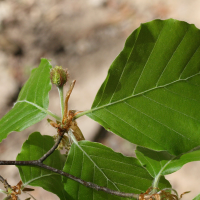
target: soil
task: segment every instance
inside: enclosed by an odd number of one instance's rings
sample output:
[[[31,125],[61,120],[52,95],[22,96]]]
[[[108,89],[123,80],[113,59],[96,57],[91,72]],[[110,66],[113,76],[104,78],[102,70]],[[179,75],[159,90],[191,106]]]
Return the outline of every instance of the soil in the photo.
[[[76,0],[0,0],[0,112],[0,118],[10,110],[17,98],[18,93],[30,74],[31,69],[38,66],[41,56],[50,59],[53,66],[57,65],[67,67],[69,71],[71,80],[76,79],[77,83],[70,99],[70,109],[83,110],[89,109],[99,88],[106,76],[108,69],[112,62],[122,49],[126,39],[131,32],[137,28],[140,24],[157,18],[161,19],[174,18],[192,23],[200,28],[200,12],[199,14],[200,1],[196,0],[191,1],[185,0],[170,0],[166,1],[158,0]],[[78,122],[81,129],[87,139],[101,142],[117,151],[121,152],[129,156],[134,156],[134,146],[121,138],[111,133],[108,133],[95,122],[86,117],[82,117]],[[183,200],[194,198],[200,191],[199,187],[200,182],[198,170],[200,166],[200,162],[194,162],[186,165],[179,171],[167,177],[178,192],[182,193],[188,190],[192,192],[183,196]],[[13,132],[0,145],[0,160],[7,159],[14,160],[19,152],[22,145],[30,133],[37,130],[44,134],[54,135],[55,133],[45,120],[19,133]],[[7,179],[11,185],[16,185],[20,179],[18,173],[17,168],[13,166],[0,166],[0,174]],[[59,114],[59,102],[56,88],[54,86],[50,95],[51,99],[49,109],[58,114]],[[45,191],[40,188],[36,188],[35,192],[32,192],[36,199],[41,199],[57,200],[57,197]]]

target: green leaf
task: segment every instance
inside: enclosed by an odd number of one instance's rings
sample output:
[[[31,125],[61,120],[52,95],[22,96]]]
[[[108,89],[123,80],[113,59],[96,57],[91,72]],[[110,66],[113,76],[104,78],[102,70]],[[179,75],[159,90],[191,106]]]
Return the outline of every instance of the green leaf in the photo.
[[[83,180],[95,183],[101,186],[107,187],[113,190],[130,193],[135,193],[139,194],[145,192],[152,184],[153,179],[148,173],[140,164],[136,158],[130,157],[126,157],[119,153],[114,152],[113,150],[101,144],[87,141],[81,141],[77,143],[73,143],[64,168],[64,171],[73,175]],[[97,191],[86,187],[70,179],[63,177],[64,187],[67,192],[71,197],[70,199],[75,199],[83,200],[87,199],[94,200],[106,199],[113,200],[121,199],[122,200],[127,198],[123,198],[111,195],[101,191]],[[159,188],[171,187],[168,181],[162,177]]]
[[[155,150],[166,150],[175,156],[188,151],[200,145],[200,139],[199,135],[200,125],[200,73],[200,31],[193,25],[172,19],[166,20],[155,20],[151,22],[143,24],[130,35],[126,42],[123,50],[111,65],[106,78],[95,98],[91,110],[86,112],[89,117],[98,122],[108,130],[109,130],[133,143]]]
[[[200,200],[200,194],[197,196],[192,200]]]
[[[29,185],[34,186],[39,186],[46,190],[51,192],[55,194],[62,200],[67,200],[67,194],[64,189],[64,186],[62,182],[62,178],[61,175],[57,174],[45,169],[37,167],[31,166],[17,166],[19,170],[22,181],[24,185],[25,186]],[[54,141],[52,137],[48,136],[43,136],[38,132],[34,132],[29,136],[28,140],[26,140],[22,147],[21,151],[18,155],[16,160],[19,161],[37,160],[41,157],[54,145]],[[59,150],[55,150],[44,162],[44,164],[55,168],[61,170],[63,169],[65,161],[66,160],[64,156],[60,154]]]
[[[155,178],[161,175],[165,175],[170,174],[177,171],[185,164],[189,162],[198,161],[200,160],[200,150],[196,150],[191,152],[189,152],[180,156],[174,156],[165,151],[163,151],[159,152],[148,149],[141,147],[137,147],[136,151],[136,155],[141,164],[146,168],[151,175],[151,176]]]
[[[47,59],[41,59],[41,62],[38,68],[33,69],[30,77],[23,87],[14,106],[0,121],[0,142],[7,137],[8,134],[13,131],[21,131],[34,124],[42,120],[46,116],[48,112],[47,110],[49,102],[49,98],[48,94],[51,88],[50,77],[50,70],[52,67]]]

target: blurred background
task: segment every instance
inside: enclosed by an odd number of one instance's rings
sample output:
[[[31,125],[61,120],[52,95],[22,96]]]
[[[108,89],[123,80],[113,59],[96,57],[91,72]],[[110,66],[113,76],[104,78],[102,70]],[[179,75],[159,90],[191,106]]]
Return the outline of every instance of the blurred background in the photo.
[[[10,110],[17,98],[19,91],[29,76],[32,69],[39,65],[41,56],[50,59],[53,66],[57,65],[68,68],[71,80],[76,79],[77,81],[69,103],[70,109],[83,110],[89,109],[99,88],[104,80],[110,65],[123,48],[126,39],[130,34],[134,30],[141,24],[157,18],[162,19],[173,18],[194,24],[200,29],[200,0],[195,0],[191,1],[185,0],[168,0],[166,1],[160,0],[56,0],[0,0],[0,118]],[[101,142],[117,151],[129,156],[134,156],[134,152],[135,146],[115,135],[106,131],[95,122],[87,117],[82,117],[77,121],[86,139],[93,141]],[[192,192],[183,196],[183,200],[194,198],[200,191],[200,162],[194,162],[186,165],[179,171],[166,177],[172,184],[175,189],[180,193],[187,191]],[[19,152],[24,141],[28,138],[29,134],[35,131],[39,131],[43,134],[47,134],[52,135],[56,134],[54,129],[50,127],[46,120],[44,120],[20,133],[12,132],[0,145],[0,160],[8,159],[13,161]],[[16,166],[0,166],[0,174],[8,180],[9,184],[16,185],[20,179]],[[50,96],[50,102],[49,109],[59,115],[60,113],[58,94],[56,87],[53,87]],[[40,188],[36,188],[36,191],[31,193],[39,200],[58,200],[58,197],[45,191]],[[4,188],[1,183],[0,188]],[[4,197],[0,195],[0,200]]]

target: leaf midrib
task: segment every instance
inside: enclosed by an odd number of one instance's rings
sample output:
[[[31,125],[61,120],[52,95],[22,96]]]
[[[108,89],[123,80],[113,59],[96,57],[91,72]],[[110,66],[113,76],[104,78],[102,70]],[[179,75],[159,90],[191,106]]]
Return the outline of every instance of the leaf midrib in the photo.
[[[28,182],[22,184],[25,186],[26,186],[39,179],[50,176],[59,176],[61,175],[54,173],[50,173],[52,174],[48,174],[37,177],[28,181]],[[64,198],[65,196],[64,192],[62,189],[61,191],[63,195]],[[65,197],[65,199],[66,199],[66,198]]]
[[[129,99],[132,98],[143,95],[144,94],[148,92],[153,91],[157,89],[163,88],[171,85],[181,81],[186,81],[191,78],[196,77],[194,76],[200,75],[199,71],[198,73],[195,74],[191,76],[184,79],[179,79],[170,83],[160,86],[152,88],[148,90],[146,90],[142,92],[138,93],[134,95],[129,96],[111,103],[106,104],[102,106],[93,108],[82,113],[83,115],[83,113],[86,114],[90,113],[94,111],[96,111],[115,104],[120,103]]]
[[[104,172],[103,172],[101,168],[99,168],[99,167],[93,160],[90,156],[91,155],[86,154],[88,153],[84,151],[82,147],[77,143],[79,142],[74,142],[79,149],[83,152],[94,165],[105,177],[106,179],[112,183],[113,183],[113,184],[116,188],[119,192],[120,191],[116,184],[108,178]]]
[[[32,179],[27,182],[24,183],[24,186],[26,186],[30,184],[32,182],[44,177],[55,175],[60,176],[58,174],[50,173],[52,174],[48,174],[36,177],[37,178]]]
[[[158,187],[159,180],[162,175],[162,173],[168,164],[169,164],[177,157],[175,156],[167,162],[161,169],[157,175],[155,176],[154,180],[153,187]]]
[[[14,104],[21,103],[27,103],[33,106],[46,113],[47,113],[47,110],[36,104],[32,102],[25,100],[22,100],[18,101]]]

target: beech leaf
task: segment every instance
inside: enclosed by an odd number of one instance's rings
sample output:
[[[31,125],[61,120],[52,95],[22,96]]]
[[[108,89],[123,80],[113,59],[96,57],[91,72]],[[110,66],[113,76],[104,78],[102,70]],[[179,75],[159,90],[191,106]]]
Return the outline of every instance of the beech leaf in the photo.
[[[81,141],[77,143],[73,143],[66,161],[65,166],[63,170],[68,173],[73,175],[85,181],[88,181],[107,188],[123,192],[140,194],[145,192],[152,185],[153,177],[144,169],[136,158],[131,157],[127,157],[119,153],[114,152],[113,150],[101,144],[87,141]],[[128,198],[126,198],[112,195],[102,191],[97,191],[93,189],[84,186],[70,179],[63,177],[64,187],[66,191],[71,197],[70,199],[76,200],[78,199],[83,200],[87,199],[94,200],[107,199],[112,200],[117,200],[119,199],[124,200]],[[162,177],[161,178],[159,188],[167,188],[171,187],[168,181]]]
[[[174,155],[179,155],[188,151],[200,145],[200,139],[199,135],[200,127],[200,61],[200,30],[193,25],[180,21],[172,19],[166,20],[156,20],[143,24],[128,37],[123,50],[111,65],[106,78],[99,90],[93,103],[91,110],[87,111],[87,116],[98,122],[108,130],[122,137],[135,144],[155,150],[166,151]]]
[[[0,121],[0,142],[7,137],[10,132],[15,131],[19,132],[36,123],[40,121],[47,116],[48,111],[47,110],[49,102],[49,97],[48,95],[51,88],[50,77],[50,70],[52,67],[47,59],[41,59],[41,62],[38,68],[33,69],[30,77],[23,87],[14,106]]]
[[[67,195],[67,194],[64,189],[64,186],[62,182],[62,176],[58,174],[48,170],[39,167],[31,166],[17,166],[19,170],[20,174],[24,187],[28,185],[33,186],[38,186],[57,195],[61,200],[68,200]],[[39,132],[34,132],[29,136],[28,140],[25,141],[22,147],[21,151],[18,155],[16,160],[19,161],[24,161],[37,160],[43,156],[54,144],[54,141],[52,137],[46,135],[42,136]],[[44,162],[44,164],[55,168],[61,170],[63,169],[65,161],[65,156],[60,154],[59,150],[55,150]]]

